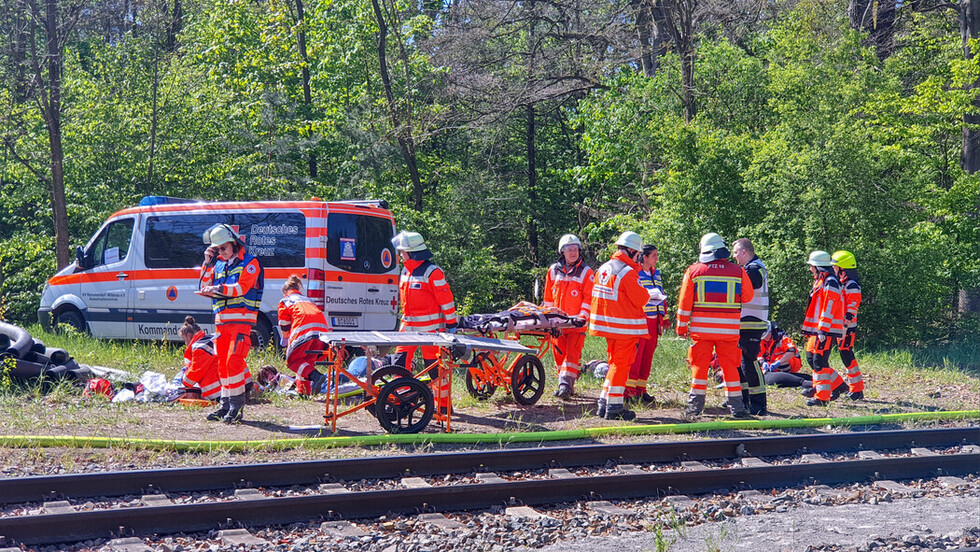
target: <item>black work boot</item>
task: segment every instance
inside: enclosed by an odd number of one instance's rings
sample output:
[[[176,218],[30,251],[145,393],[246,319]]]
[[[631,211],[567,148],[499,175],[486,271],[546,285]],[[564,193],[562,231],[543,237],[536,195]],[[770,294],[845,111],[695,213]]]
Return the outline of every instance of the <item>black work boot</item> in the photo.
[[[246,398],[244,394],[240,394],[229,398],[229,408],[227,412],[221,420],[223,422],[228,424],[241,421],[243,416],[243,409],[246,402]]]
[[[605,413],[604,418],[608,420],[616,420],[631,421],[636,418],[635,412],[627,409],[622,405],[615,405],[613,406],[608,406]]]
[[[205,417],[209,421],[219,421],[228,413],[229,409],[229,397],[222,396],[219,400],[219,407],[217,411],[212,412]]]
[[[568,384],[564,383],[560,383],[554,395],[556,397],[562,400],[568,400],[573,396],[574,390],[572,386]]]
[[[604,399],[599,399],[597,402],[597,408],[596,415],[601,418],[605,418],[607,410],[607,401]]]
[[[689,394],[688,403],[683,415],[687,418],[693,418],[701,415],[705,407],[705,401],[706,399],[705,395],[695,394]]]
[[[767,409],[767,397],[765,393],[749,395],[748,402],[747,401],[749,415],[759,416],[768,414]]]

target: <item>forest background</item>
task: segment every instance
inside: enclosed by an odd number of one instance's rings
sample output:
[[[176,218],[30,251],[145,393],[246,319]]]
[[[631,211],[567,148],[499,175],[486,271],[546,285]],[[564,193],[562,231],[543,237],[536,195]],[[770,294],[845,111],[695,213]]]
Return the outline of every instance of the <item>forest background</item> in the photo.
[[[45,279],[67,263],[109,214],[149,194],[216,200],[374,198],[388,200],[400,228],[421,231],[447,274],[462,312],[493,312],[533,295],[563,233],[579,234],[594,267],[604,261],[618,232],[632,229],[659,246],[664,283],[673,298],[703,232],[716,231],[729,240],[749,236],[770,271],[774,319],[787,328],[799,327],[811,285],[805,259],[812,249],[851,250],[858,260],[865,295],[860,317],[863,336],[882,344],[919,344],[980,336],[975,312],[980,284],[978,43],[980,2],[970,0],[521,0],[0,0],[0,196],[0,318],[32,323]]]

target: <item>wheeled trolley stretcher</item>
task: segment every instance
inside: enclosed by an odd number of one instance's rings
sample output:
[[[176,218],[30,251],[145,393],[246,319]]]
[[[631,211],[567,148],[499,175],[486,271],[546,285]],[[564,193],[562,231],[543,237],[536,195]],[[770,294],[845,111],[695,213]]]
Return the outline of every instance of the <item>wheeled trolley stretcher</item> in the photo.
[[[446,433],[451,431],[452,409],[437,413],[431,386],[447,380],[450,388],[453,371],[458,367],[467,369],[484,353],[519,354],[533,353],[532,349],[512,340],[504,340],[445,333],[360,331],[352,332],[331,332],[320,333],[320,340],[327,345],[325,360],[317,361],[317,365],[326,367],[328,381],[324,421],[335,433],[338,419],[362,409],[368,409],[378,420],[381,426],[390,433],[416,433],[422,431],[433,418],[444,424]],[[437,376],[427,383],[417,379],[426,369],[416,374],[400,366],[390,365],[375,369],[373,359],[396,346],[437,346],[440,352],[437,362]],[[341,404],[338,382],[341,376],[347,377],[364,390],[364,401],[353,405]],[[367,358],[367,372],[363,381],[348,372],[346,366],[352,355],[351,348],[362,348]]]

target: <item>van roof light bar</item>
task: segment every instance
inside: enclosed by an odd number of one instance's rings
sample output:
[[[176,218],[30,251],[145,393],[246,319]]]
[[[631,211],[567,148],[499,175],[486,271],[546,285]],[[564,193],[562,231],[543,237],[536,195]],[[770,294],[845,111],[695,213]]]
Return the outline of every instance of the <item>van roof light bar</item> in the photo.
[[[149,195],[142,198],[139,203],[140,206],[147,206],[167,204],[173,204],[196,203],[198,200],[165,196],[149,196]]]

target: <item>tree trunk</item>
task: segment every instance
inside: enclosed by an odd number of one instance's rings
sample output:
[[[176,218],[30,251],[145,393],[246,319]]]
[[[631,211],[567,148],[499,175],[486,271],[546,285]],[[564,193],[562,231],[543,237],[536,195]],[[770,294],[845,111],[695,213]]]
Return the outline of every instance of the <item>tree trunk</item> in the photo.
[[[399,147],[407,165],[413,185],[413,208],[417,211],[421,212],[423,208],[423,188],[417,165],[417,161],[410,127],[406,128],[401,124],[397,105],[393,94],[390,76],[388,69],[386,49],[387,45],[388,27],[378,0],[371,0],[372,5],[379,28],[378,43],[378,49],[379,69],[392,123]]]
[[[636,26],[638,39],[639,57],[644,76],[651,77],[655,75],[657,62],[656,59],[658,52],[655,52],[653,41],[652,22],[652,18],[648,6],[643,2],[639,2],[634,6],[636,10]]]
[[[59,39],[58,12],[58,0],[45,0],[45,21],[47,45],[48,77],[48,100],[43,108],[50,144],[51,194],[55,232],[55,246],[57,265],[59,269],[70,263],[68,226],[63,165],[62,133],[60,123],[60,95],[62,59]]]
[[[310,81],[309,61],[306,44],[305,24],[304,5],[302,0],[295,0],[297,12],[297,18],[299,26],[298,41],[299,52],[302,62],[302,82],[304,97],[304,116],[308,122],[312,117],[312,99]],[[311,149],[308,154],[308,162],[309,176],[311,180],[315,180],[317,176],[317,160],[315,151]]]
[[[980,168],[980,115],[974,114],[966,114],[963,118],[961,160],[961,168],[971,174],[976,173]],[[978,38],[980,34],[980,0],[961,0],[959,8],[960,29],[965,59],[975,58],[969,47],[969,40]],[[974,109],[980,110],[980,98],[976,98],[973,102]],[[972,83],[974,87],[980,86],[980,81]]]
[[[529,212],[527,235],[528,245],[532,266],[538,266],[539,261],[538,248],[538,234],[536,210],[537,206],[536,179],[536,148],[535,137],[536,133],[535,120],[535,107],[529,104],[526,108],[526,135],[527,151],[528,191]]]
[[[878,58],[883,60],[890,56],[894,49],[894,36],[897,4],[897,0],[850,0],[848,6],[848,16],[850,25],[852,29],[868,32],[868,38],[865,42],[866,45],[875,47]]]

